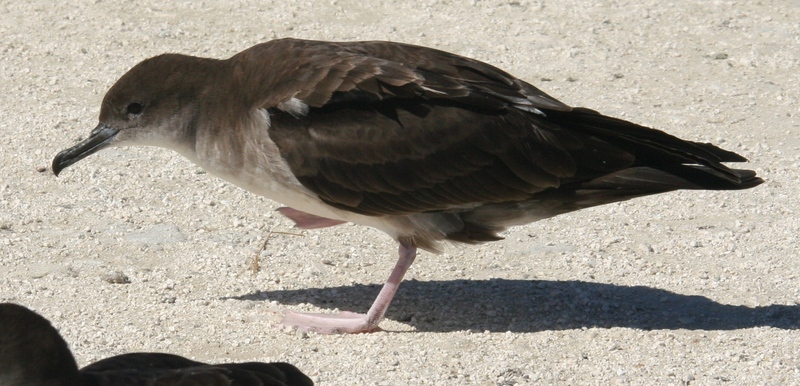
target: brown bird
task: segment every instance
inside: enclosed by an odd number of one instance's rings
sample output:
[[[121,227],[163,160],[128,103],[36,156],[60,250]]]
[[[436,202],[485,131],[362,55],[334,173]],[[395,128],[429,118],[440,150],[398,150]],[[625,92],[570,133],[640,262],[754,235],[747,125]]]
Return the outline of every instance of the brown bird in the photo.
[[[146,385],[175,386],[188,385],[221,386],[293,386],[313,385],[312,380],[295,367],[287,363],[261,363],[257,362],[210,365],[190,360],[176,355],[157,353],[132,353],[107,358],[89,365],[79,370],[68,345],[48,320],[23,306],[11,303],[0,303],[0,386],[123,386]]]
[[[399,261],[367,314],[344,313],[333,315],[287,313],[283,324],[325,333],[360,332],[376,330],[406,271],[414,260],[418,248],[438,253],[443,242],[478,243],[499,240],[502,230],[575,210],[678,189],[729,190],[751,188],[763,182],[753,171],[727,168],[722,162],[744,162],[746,158],[710,144],[686,141],[657,130],[561,103],[533,86],[489,64],[434,49],[391,42],[330,42],[283,39],[256,45],[224,61],[168,53],[140,62],[113,85],[102,102],[99,124],[85,141],[59,153],[53,161],[54,174],[97,151],[111,146],[148,145],[172,148],[205,170],[248,190],[288,206],[278,210],[302,228],[319,228],[349,222],[378,228],[399,242]]]

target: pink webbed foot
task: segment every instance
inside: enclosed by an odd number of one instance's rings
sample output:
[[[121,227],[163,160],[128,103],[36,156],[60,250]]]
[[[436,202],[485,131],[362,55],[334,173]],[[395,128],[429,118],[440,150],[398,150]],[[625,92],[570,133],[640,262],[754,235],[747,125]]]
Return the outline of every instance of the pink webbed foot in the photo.
[[[405,274],[415,259],[417,247],[410,243],[401,242],[399,248],[399,258],[391,274],[367,313],[361,314],[350,312],[342,312],[338,314],[323,314],[287,312],[280,324],[286,326],[295,327],[303,331],[311,331],[326,334],[359,333],[381,331],[378,326],[385,314]]]
[[[298,228],[307,229],[316,229],[334,226],[345,223],[344,221],[326,218],[307,213],[288,207],[282,207],[277,209],[278,212],[295,222],[295,224]]]
[[[382,331],[378,325],[381,320],[370,321],[367,314],[362,314],[344,311],[337,314],[298,313],[287,311],[281,323],[282,325],[296,328],[301,331],[321,333],[322,334],[349,334],[364,333]]]

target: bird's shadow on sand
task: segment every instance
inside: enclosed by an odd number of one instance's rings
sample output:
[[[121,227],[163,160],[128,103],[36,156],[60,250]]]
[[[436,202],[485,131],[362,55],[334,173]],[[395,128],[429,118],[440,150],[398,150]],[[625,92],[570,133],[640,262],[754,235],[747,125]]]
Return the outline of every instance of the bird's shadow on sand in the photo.
[[[730,330],[766,326],[785,329],[796,329],[800,327],[800,305],[773,305],[754,307],[721,304],[705,297],[687,295],[641,286],[626,286],[579,281],[557,281],[492,279],[486,280],[424,281],[410,280],[403,283],[387,313],[386,318],[414,326],[419,331],[442,332],[466,330],[501,332],[529,332],[572,329],[587,327],[623,327],[647,330],[670,329]],[[273,291],[261,291],[236,297],[233,299],[261,301],[271,300],[285,305],[307,303],[323,308],[365,312],[380,289],[381,285],[354,285],[339,287]]]

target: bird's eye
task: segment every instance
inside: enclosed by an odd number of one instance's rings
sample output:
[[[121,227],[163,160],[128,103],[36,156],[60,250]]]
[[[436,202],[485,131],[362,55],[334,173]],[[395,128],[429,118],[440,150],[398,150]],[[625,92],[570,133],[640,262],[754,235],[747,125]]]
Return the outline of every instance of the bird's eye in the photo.
[[[138,102],[132,102],[127,106],[126,111],[128,115],[136,115],[140,114],[143,110],[144,109],[144,105]]]

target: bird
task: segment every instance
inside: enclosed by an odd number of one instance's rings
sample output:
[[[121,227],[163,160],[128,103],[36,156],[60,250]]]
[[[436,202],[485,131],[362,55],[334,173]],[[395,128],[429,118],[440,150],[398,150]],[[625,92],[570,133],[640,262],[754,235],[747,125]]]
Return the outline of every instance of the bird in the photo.
[[[129,353],[104,359],[79,369],[67,343],[46,318],[21,305],[13,303],[0,303],[0,386],[123,386],[148,385],[177,386],[181,385],[230,386],[296,386],[313,385],[312,380],[291,364],[278,362],[274,363],[249,362],[212,365],[194,361],[175,355],[163,353]]]
[[[141,61],[118,79],[103,97],[98,124],[87,139],[57,154],[52,164],[53,174],[104,148],[142,144],[172,149],[213,175],[284,205],[278,211],[306,230],[349,223],[377,228],[398,242],[398,261],[367,313],[309,314],[286,312],[281,324],[318,333],[356,333],[376,331],[404,276],[420,250],[438,253],[449,243],[475,244],[501,240],[503,230],[576,210],[681,189],[732,190],[752,188],[763,182],[754,171],[728,168],[725,162],[747,162],[743,156],[707,143],[683,140],[665,132],[562,103],[529,83],[485,62],[423,46],[383,41],[334,42],[285,38],[260,43],[223,60],[168,53]]]

